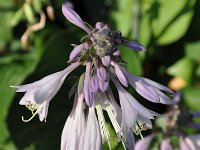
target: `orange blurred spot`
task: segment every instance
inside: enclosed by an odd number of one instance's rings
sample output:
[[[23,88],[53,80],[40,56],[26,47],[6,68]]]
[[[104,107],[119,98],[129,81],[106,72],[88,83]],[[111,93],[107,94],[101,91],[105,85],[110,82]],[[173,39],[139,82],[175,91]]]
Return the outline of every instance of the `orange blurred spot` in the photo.
[[[179,90],[183,88],[187,85],[187,82],[183,79],[179,77],[175,77],[169,82],[168,86],[172,89],[175,90]]]

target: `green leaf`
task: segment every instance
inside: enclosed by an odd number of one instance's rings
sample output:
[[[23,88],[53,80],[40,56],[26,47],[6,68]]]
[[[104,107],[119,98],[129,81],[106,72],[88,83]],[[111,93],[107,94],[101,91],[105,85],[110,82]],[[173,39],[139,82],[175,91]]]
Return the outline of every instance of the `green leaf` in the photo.
[[[124,47],[120,47],[120,50],[123,60],[125,60],[125,62],[127,62],[126,66],[129,72],[130,72],[136,75],[141,75],[143,70],[142,69],[142,63],[140,58],[137,53],[138,52],[135,52],[129,49]]]
[[[187,57],[195,61],[200,63],[200,42],[193,42],[195,43],[190,43],[186,45],[185,51],[186,57]]]
[[[7,42],[11,40],[12,36],[12,30],[10,22],[10,20],[12,16],[12,13],[15,12],[11,9],[14,5],[12,1],[13,0],[7,0],[5,1],[0,1],[0,8],[1,6],[0,13],[0,19],[1,17],[0,26],[0,51],[1,53],[3,46],[4,48],[7,43]]]
[[[190,83],[191,82],[194,71],[195,64],[191,59],[185,58],[183,58],[179,60],[174,64],[167,69],[167,73],[170,75],[178,77],[180,77],[186,81],[188,83]]]
[[[186,106],[193,110],[199,111],[197,110],[199,110],[200,102],[200,87],[187,87],[189,88],[185,88],[183,91],[183,100]]]
[[[171,0],[163,1],[165,0],[151,0],[149,1],[142,1],[141,6],[141,13],[140,34],[140,40],[145,42],[145,44],[150,42],[151,39],[158,44],[163,45],[169,44],[176,41],[182,37],[186,32],[187,31],[191,21],[194,11],[194,5],[196,1],[197,0],[183,0],[179,1]]]
[[[115,0],[114,2],[113,0],[113,5],[111,6],[115,5],[114,6],[109,15],[110,19],[108,20],[112,21],[108,24],[115,25],[116,25],[115,28],[116,30],[121,31],[124,36],[127,36],[130,32],[132,28],[133,18],[133,4],[134,6],[133,0]]]
[[[159,16],[153,22],[153,27],[154,33],[157,39],[157,43],[160,44],[168,44],[173,42],[181,38],[186,32],[188,28],[192,18],[194,12],[193,11],[193,7],[195,3],[195,0],[180,0],[182,1],[166,0],[168,1],[159,0],[160,4],[160,8],[158,12]]]
[[[1,131],[0,142],[0,149],[7,149],[7,146],[10,146],[11,144],[8,145],[11,141],[5,120],[7,116],[8,112],[9,109],[8,109],[12,101],[12,99],[15,93],[15,90],[10,88],[10,85],[18,85],[33,71],[37,64],[39,60],[40,52],[41,52],[40,49],[38,49],[28,54],[21,55],[20,59],[13,59],[8,63],[4,64],[0,64],[1,69],[0,70],[0,76],[1,80],[0,89],[0,96],[1,94],[0,103],[1,107],[0,112],[0,127]]]

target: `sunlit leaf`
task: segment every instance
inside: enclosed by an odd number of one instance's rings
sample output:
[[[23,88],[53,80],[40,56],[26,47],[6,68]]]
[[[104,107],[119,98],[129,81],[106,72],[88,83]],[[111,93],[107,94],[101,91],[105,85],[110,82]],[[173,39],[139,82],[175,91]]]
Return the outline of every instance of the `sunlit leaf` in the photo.
[[[181,59],[167,69],[167,73],[170,75],[178,77],[180,77],[185,80],[185,81],[189,83],[191,82],[194,71],[195,64],[194,63],[191,59],[185,58],[183,58]]]

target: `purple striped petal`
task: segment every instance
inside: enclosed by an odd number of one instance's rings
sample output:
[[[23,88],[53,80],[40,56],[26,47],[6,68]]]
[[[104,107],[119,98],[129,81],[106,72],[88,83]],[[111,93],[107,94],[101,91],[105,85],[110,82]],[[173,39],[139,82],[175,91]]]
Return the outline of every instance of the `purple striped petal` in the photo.
[[[90,88],[93,93],[96,93],[99,89],[99,81],[96,75],[93,75],[93,76],[90,81]]]
[[[92,106],[94,98],[93,99],[93,94],[90,89],[90,76],[91,66],[91,62],[87,62],[86,67],[85,79],[84,84],[84,88],[83,86],[84,94],[86,103],[90,108]]]
[[[115,78],[111,76],[114,84],[115,84],[116,87],[118,91],[120,99],[122,99],[124,101],[128,101],[130,106],[135,110],[136,110],[138,114],[146,118],[153,119],[154,119],[154,114],[149,110],[142,105],[129,93],[122,87],[116,79],[113,79]]]
[[[102,92],[104,92],[108,89],[109,83],[109,81],[105,81],[99,80],[99,87]]]
[[[100,129],[98,121],[96,117],[95,111],[93,107],[91,108],[89,108],[89,112],[88,116],[87,123],[84,135],[84,141],[83,146],[81,150],[100,150],[102,149],[102,145]]]
[[[161,145],[160,150],[173,150],[172,145],[171,147],[170,140],[168,139],[164,139],[161,143]]]
[[[125,143],[126,147],[130,150],[134,150],[135,144],[135,140],[133,132],[131,132],[133,131],[129,132],[127,136],[126,135],[127,138]]]
[[[106,70],[103,66],[99,66],[101,67],[97,68],[97,76],[99,80],[106,81],[108,80],[108,74]]]
[[[119,92],[120,102],[121,107],[122,111],[122,121],[121,126],[122,130],[126,133],[131,131],[130,130],[134,125],[136,123],[137,115],[137,111],[130,105],[129,101],[128,101],[124,98],[127,98],[123,96],[122,93]],[[131,118],[130,116],[131,113]]]
[[[78,98],[76,93],[76,95],[74,99],[74,103],[73,108],[69,116],[68,117],[63,129],[61,140],[61,150],[70,150],[68,149],[81,150],[82,148],[82,144],[84,139],[84,135],[86,124],[85,116],[83,110],[83,94],[80,94]]]
[[[156,89],[155,89],[158,94],[160,99],[160,103],[167,105],[170,105],[174,103],[171,98],[170,98],[162,92]]]
[[[63,4],[62,7],[62,11],[64,16],[72,23],[81,28],[87,32],[89,35],[91,32],[91,30],[85,25],[83,21],[77,13],[72,9],[67,5],[69,4]]]
[[[101,59],[104,66],[109,66],[111,62],[111,59],[109,55],[102,57]]]
[[[127,72],[125,72],[126,76],[128,80],[128,81],[133,88],[143,97],[148,100],[155,103],[159,103],[160,102],[158,93],[156,91],[149,83],[144,80],[142,79],[144,78],[137,77]]]
[[[194,134],[196,135],[191,135],[186,137],[185,140],[187,144],[188,144],[191,149],[192,150],[199,150],[200,148],[200,134]]]
[[[150,134],[152,135],[147,136],[143,139],[141,139],[137,141],[135,146],[135,150],[148,150],[150,144],[155,136],[155,134]]]
[[[130,48],[136,51],[145,51],[146,50],[144,46],[139,43],[134,41],[130,41],[124,38],[122,38],[122,43],[121,44],[125,45],[125,46]]]
[[[15,91],[20,92],[25,92],[38,89],[41,88],[47,84],[48,86],[49,82],[50,84],[52,80],[56,80],[65,76],[66,76],[77,67],[82,63],[78,62],[77,63],[73,63],[65,69],[62,71],[57,72],[53,74],[47,76],[39,80],[32,83],[19,86],[11,86],[9,87],[16,88],[18,89]]]
[[[151,85],[160,90],[165,91],[169,93],[174,94],[174,92],[170,89],[156,82],[146,78],[142,78]]]
[[[69,59],[71,61],[79,57],[83,50],[85,46],[85,43],[83,43],[79,45],[74,48],[70,54]]]
[[[180,145],[180,149],[183,150],[191,150],[189,146],[186,142],[183,136],[180,136],[179,141]]]
[[[128,82],[125,76],[123,71],[119,65],[116,63],[114,62],[110,63],[114,66],[116,75],[117,75],[117,77],[122,84],[123,85],[126,87],[128,87]]]

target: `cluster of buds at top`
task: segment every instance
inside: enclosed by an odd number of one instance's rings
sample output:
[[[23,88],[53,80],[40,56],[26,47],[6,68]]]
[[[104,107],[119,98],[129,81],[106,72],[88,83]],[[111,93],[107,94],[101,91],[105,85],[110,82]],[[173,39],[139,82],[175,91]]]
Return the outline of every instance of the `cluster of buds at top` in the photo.
[[[129,41],[122,36],[121,32],[117,31],[112,31],[108,26],[108,25],[101,22],[97,22],[95,28],[94,28],[87,24],[86,28],[90,31],[88,35],[84,36],[81,40],[81,45],[74,45],[73,43],[74,48],[69,57],[69,63],[80,62],[86,65],[86,71],[81,77],[78,85],[79,93],[82,91],[79,89],[84,89],[85,96],[88,106],[91,106],[93,103],[93,94],[99,91],[104,92],[108,89],[109,84],[110,76],[111,75],[117,76],[119,80],[124,86],[128,87],[128,82],[125,76],[125,72],[123,67],[125,63],[120,56],[120,51],[117,47],[120,43],[138,51],[146,50],[142,45],[138,43],[133,41]],[[81,82],[85,82],[84,84]]]

